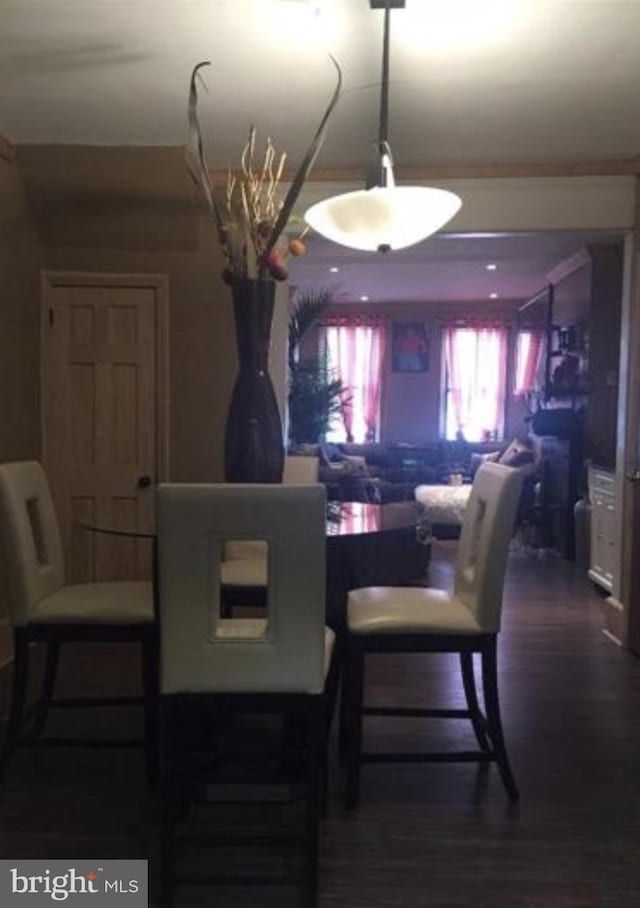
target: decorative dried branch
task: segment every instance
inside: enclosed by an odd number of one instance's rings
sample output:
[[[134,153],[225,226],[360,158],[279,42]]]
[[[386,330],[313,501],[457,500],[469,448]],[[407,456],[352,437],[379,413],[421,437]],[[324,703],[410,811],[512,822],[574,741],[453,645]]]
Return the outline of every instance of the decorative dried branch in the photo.
[[[260,177],[260,181],[261,185],[264,185],[271,170],[272,162],[275,152],[274,146],[270,137],[268,137],[264,157],[262,171]]]
[[[257,130],[251,125],[247,141],[241,155],[239,172],[228,170],[226,184],[226,217],[223,221],[211,184],[204,153],[200,126],[197,113],[199,69],[211,63],[203,61],[193,68],[190,81],[188,115],[189,130],[186,154],[187,167],[194,182],[201,187],[213,213],[222,249],[227,257],[232,277],[265,278],[268,268],[276,279],[286,278],[283,260],[287,253],[282,249],[271,255],[290,216],[301,189],[315,161],[323,142],[329,118],[338,100],[342,81],[341,69],[335,59],[331,57],[338,74],[337,82],[333,95],[316,133],[283,201],[277,199],[286,160],[286,153],[282,153],[276,166],[277,155],[272,140],[268,137],[261,168],[254,170]]]
[[[230,170],[228,170],[227,177],[226,202],[227,200],[227,211],[230,215],[233,195],[236,185],[236,175]]]
[[[241,157],[241,166],[243,174],[247,176],[251,174],[252,161],[255,144],[256,129],[254,125],[252,124],[249,131],[249,136]]]
[[[220,241],[223,246],[225,242],[224,229],[220,213],[211,188],[208,169],[204,152],[200,127],[197,112],[197,104],[198,98],[196,84],[196,80],[202,67],[211,65],[210,61],[204,61],[195,65],[192,71],[190,82],[188,106],[188,141],[186,151],[186,161],[188,170],[194,182],[202,188],[209,206],[213,212]]]
[[[260,273],[263,274],[266,269],[268,256],[284,228],[292,211],[301,190],[315,162],[325,138],[327,123],[338,101],[342,83],[342,70],[334,57],[329,55],[337,71],[337,83],[332,97],[310,146],[291,184],[262,256],[260,264]]]

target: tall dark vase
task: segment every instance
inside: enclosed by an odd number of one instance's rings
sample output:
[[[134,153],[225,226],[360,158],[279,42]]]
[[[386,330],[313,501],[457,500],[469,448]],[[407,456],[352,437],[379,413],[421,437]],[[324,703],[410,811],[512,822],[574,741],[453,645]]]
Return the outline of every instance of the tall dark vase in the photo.
[[[244,280],[233,283],[232,288],[239,370],[234,387],[227,418],[225,444],[225,474],[227,482],[281,483],[284,461],[283,436],[279,410],[268,369],[269,344],[274,307],[275,285],[273,281]]]

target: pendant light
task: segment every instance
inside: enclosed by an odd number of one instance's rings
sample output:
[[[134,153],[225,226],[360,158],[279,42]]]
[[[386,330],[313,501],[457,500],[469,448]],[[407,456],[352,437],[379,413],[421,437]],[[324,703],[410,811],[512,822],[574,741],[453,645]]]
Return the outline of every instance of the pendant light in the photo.
[[[456,214],[462,203],[459,197],[450,191],[432,187],[396,186],[393,169],[393,160],[388,138],[389,64],[390,8],[405,8],[405,0],[370,0],[371,9],[384,9],[384,28],[380,114],[376,174],[368,188],[339,195],[319,202],[306,210],[305,219],[311,228],[336,243],[359,250],[386,252],[411,246],[436,232]]]

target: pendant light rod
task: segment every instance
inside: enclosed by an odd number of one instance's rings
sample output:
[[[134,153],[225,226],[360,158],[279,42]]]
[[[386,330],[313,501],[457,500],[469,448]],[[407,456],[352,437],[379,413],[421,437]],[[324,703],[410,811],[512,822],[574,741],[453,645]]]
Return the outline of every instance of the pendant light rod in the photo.
[[[328,239],[353,249],[383,253],[412,246],[432,235],[451,219],[461,207],[461,199],[450,191],[436,187],[395,185],[392,156],[388,138],[389,94],[390,18],[391,10],[405,8],[405,0],[369,0],[371,10],[384,10],[384,25],[379,127],[376,159],[365,189],[345,193],[322,200],[307,210],[305,217],[309,226]]]
[[[382,75],[380,107],[379,136],[379,149],[381,154],[384,146],[388,143],[388,113],[389,91],[389,57],[390,35],[390,9],[388,0],[386,1],[384,12],[384,33],[383,42]]]
[[[390,68],[389,64],[390,52],[390,18],[392,9],[405,9],[406,0],[370,0],[370,9],[375,10],[384,10],[383,52],[382,61],[382,71],[380,105],[379,131],[378,142],[380,155],[388,151],[388,121]]]

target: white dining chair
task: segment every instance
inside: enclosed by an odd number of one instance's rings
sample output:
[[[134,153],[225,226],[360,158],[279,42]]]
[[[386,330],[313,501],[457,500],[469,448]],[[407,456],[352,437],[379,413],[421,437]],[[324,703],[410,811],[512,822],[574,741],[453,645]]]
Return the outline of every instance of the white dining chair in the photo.
[[[491,463],[482,466],[477,472],[465,514],[457,555],[453,591],[421,587],[375,587],[352,590],[348,599],[348,631],[346,677],[343,688],[347,766],[346,805],[354,808],[359,802],[361,764],[379,762],[496,762],[509,798],[516,801],[518,792],[506,751],[499,708],[497,674],[497,637],[500,630],[504,580],[509,544],[513,531],[523,477],[515,469]],[[381,707],[363,704],[365,656],[371,653],[429,653],[459,653],[467,709],[433,709],[420,707]],[[466,718],[471,720],[479,748],[477,752],[413,753],[362,753],[362,718],[369,715],[416,717]],[[472,658],[477,652],[481,657],[485,713],[479,708]]]
[[[223,613],[226,617],[230,617],[234,607],[262,607],[264,603],[264,591],[266,584],[266,548],[263,542],[255,540],[234,540],[226,543],[223,554],[222,571],[222,580],[225,590],[224,600],[222,605]],[[319,462],[317,456],[305,455],[286,455],[282,481],[284,485],[310,485],[318,482]]]
[[[61,646],[66,643],[97,642],[131,642],[139,644],[141,651],[144,701],[144,741],[149,782],[154,786],[157,774],[157,627],[154,613],[152,584],[145,582],[97,582],[70,585],[66,583],[60,532],[47,479],[41,463],[33,461],[0,464],[0,543],[7,580],[9,616],[13,627],[14,652],[11,699],[5,740],[0,759],[1,780],[15,751],[20,745],[79,745],[99,742],[74,737],[53,739],[42,736],[50,707],[79,707],[112,706],[137,701],[130,698],[106,698],[86,697],[71,700],[53,699],[53,695]],[[26,715],[26,706],[30,650],[33,643],[45,643],[47,654],[42,691],[33,715]],[[105,746],[117,745],[113,738],[102,741]]]
[[[175,844],[180,785],[181,730],[190,716],[193,723],[210,723],[215,715],[239,712],[284,715],[304,724],[306,744],[305,829],[294,837],[303,845],[305,860],[304,889],[308,906],[316,904],[318,808],[325,755],[328,703],[335,694],[335,673],[331,671],[334,635],[325,625],[325,494],[323,486],[291,487],[271,485],[159,485],[157,500],[159,601],[161,636],[160,682],[163,704],[164,761],[163,890],[165,905],[170,904],[175,881]],[[259,619],[223,618],[221,612],[223,552],[228,540],[260,539],[267,548],[266,613]],[[264,754],[255,753],[256,761],[264,763]]]

